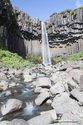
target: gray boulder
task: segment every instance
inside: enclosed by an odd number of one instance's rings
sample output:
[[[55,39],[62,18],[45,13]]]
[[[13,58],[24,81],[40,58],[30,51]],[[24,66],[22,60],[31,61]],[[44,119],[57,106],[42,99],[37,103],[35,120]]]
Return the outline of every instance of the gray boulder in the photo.
[[[49,93],[46,91],[42,92],[39,96],[38,94],[38,98],[35,100],[36,105],[41,105],[46,99],[50,97]]]
[[[39,87],[45,87],[50,88],[51,86],[51,82],[49,78],[45,77],[39,77],[36,81],[36,86]]]
[[[77,89],[73,89],[71,92],[71,95],[74,97],[83,105],[83,93],[78,91]]]
[[[9,125],[11,123],[8,121],[2,121],[1,123],[0,121],[0,125]]]
[[[79,106],[76,101],[70,98],[69,95],[65,92],[63,93],[62,94],[62,95],[54,98],[53,101],[52,106],[56,111],[57,114],[63,114],[67,112],[71,112],[73,110],[78,110],[79,108]]]
[[[15,111],[26,107],[26,106],[25,102],[19,101],[21,100],[14,99],[10,99],[5,103],[7,104],[5,104],[1,107],[1,111],[2,115],[6,115],[7,114]]]
[[[55,109],[47,111],[45,111],[41,112],[40,114],[42,115],[48,113],[46,114],[51,114],[51,115],[53,119],[53,121],[56,121],[57,117]]]
[[[28,122],[24,121],[26,120],[20,119],[15,119],[11,121],[9,125],[29,125]]]
[[[65,90],[64,85],[60,82],[58,82],[50,88],[51,93],[54,94],[62,94]]]
[[[29,120],[28,121],[29,125],[48,125],[52,123],[53,121],[52,116],[48,113],[44,113],[46,114],[43,114],[39,116],[33,118]]]

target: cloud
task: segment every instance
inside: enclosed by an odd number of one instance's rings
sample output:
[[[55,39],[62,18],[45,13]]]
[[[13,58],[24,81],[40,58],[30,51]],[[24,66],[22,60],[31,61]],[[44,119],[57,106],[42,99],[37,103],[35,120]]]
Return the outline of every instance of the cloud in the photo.
[[[76,6],[77,8],[83,5],[83,4],[80,3],[80,0],[76,0]]]

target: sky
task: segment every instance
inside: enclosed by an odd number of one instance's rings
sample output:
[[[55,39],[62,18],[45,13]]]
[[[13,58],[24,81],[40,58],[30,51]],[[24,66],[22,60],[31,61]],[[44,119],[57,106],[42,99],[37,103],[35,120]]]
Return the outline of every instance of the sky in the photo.
[[[67,9],[72,9],[72,10],[77,8],[83,5],[83,0],[10,0],[12,4],[13,7],[15,7],[15,6],[19,8],[21,10],[29,14],[29,15],[33,20],[35,17],[39,17],[37,18],[41,21],[44,21],[48,19],[49,19],[50,15],[52,15],[54,13],[60,13],[61,11],[65,11]]]

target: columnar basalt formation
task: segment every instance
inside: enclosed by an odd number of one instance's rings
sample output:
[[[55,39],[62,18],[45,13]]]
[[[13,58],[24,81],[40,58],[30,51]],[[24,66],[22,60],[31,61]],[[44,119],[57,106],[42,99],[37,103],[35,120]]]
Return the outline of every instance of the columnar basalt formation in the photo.
[[[10,51],[15,52],[17,52],[19,55],[24,56],[27,54],[37,55],[41,55],[42,51],[42,45],[41,47],[42,42],[41,35],[41,22],[38,18],[32,19],[31,18],[28,14],[20,10],[14,8],[14,10],[9,0],[0,0],[0,38],[3,43],[3,45],[7,47]],[[57,57],[64,56],[72,54],[79,52],[83,50],[83,9],[82,7],[73,11],[67,12],[69,11],[65,11],[65,13],[56,14],[56,13],[49,18],[48,20],[44,21],[45,22],[48,34],[50,51],[51,51],[51,57]]]

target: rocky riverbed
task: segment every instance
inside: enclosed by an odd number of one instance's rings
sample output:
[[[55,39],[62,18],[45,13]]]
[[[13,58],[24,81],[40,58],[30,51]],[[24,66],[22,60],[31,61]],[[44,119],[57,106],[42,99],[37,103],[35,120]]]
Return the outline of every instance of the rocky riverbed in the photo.
[[[6,67],[1,66],[0,69],[0,125],[51,125],[83,125],[83,67],[83,59],[78,59],[80,60],[76,61],[61,62],[55,65],[45,67],[41,64],[33,65],[35,66],[30,69],[27,67],[18,69],[12,68],[10,69]]]

